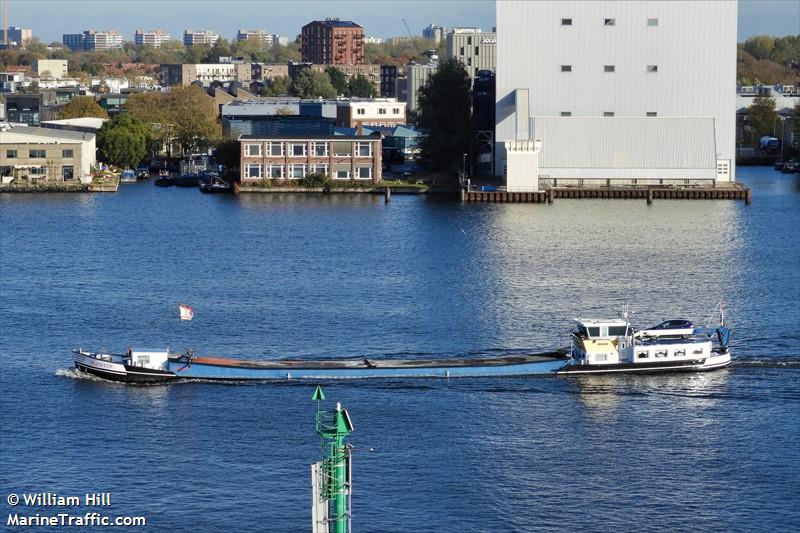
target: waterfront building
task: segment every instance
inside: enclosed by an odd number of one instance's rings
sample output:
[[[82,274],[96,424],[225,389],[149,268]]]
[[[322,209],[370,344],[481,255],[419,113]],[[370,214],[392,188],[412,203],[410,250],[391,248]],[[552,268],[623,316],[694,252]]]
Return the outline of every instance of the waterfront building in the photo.
[[[35,64],[35,72],[40,78],[45,77],[53,79],[60,79],[68,77],[68,60],[64,59],[38,59]]]
[[[382,164],[381,133],[374,133],[370,135],[284,135],[276,136],[244,135],[239,138],[241,146],[241,181],[243,185],[261,182],[265,180],[299,180],[310,174],[320,174],[328,176],[335,180],[347,181],[351,180],[376,183],[382,180]]]
[[[493,32],[483,32],[479,29],[471,28],[455,29],[447,34],[447,59],[457,59],[463,64],[471,79],[474,80],[479,70],[486,70],[494,72],[496,68],[496,56],[497,34]]]
[[[204,45],[213,46],[219,38],[218,34],[210,30],[192,30],[188,29],[184,31],[183,38],[183,42],[185,46]]]
[[[32,38],[32,31],[33,30],[14,26],[9,26],[6,30],[7,42],[3,44],[8,48],[27,46],[30,42]]]
[[[530,174],[526,190],[538,190],[539,178],[553,183],[598,184],[688,184],[713,181],[734,182],[736,50],[737,7],[735,0],[713,1],[616,1],[602,2],[580,1],[496,1],[498,38],[497,52],[496,135],[497,171],[512,179],[507,150],[526,158],[539,146],[537,175]]]
[[[162,30],[150,30],[146,31],[142,30],[136,30],[134,37],[134,44],[151,46],[158,49],[164,42],[171,41],[172,39],[171,35]]]
[[[416,111],[418,107],[418,90],[427,83],[431,76],[437,72],[438,68],[438,63],[431,63],[424,65],[408,65],[407,70],[407,80],[406,84],[407,96],[407,107],[409,111]]]
[[[736,141],[738,146],[759,146],[758,134],[748,127],[748,111],[756,97],[762,97],[771,98],[775,103],[775,110],[778,116],[772,126],[771,135],[781,140],[785,148],[789,146],[800,147],[800,126],[795,119],[793,111],[800,102],[800,87],[793,85],[777,85],[740,86],[736,88]],[[739,150],[738,154],[743,156],[743,151]],[[757,154],[751,152],[751,156]],[[785,149],[783,155],[787,153]]]
[[[442,26],[433,24],[429,24],[427,27],[422,30],[422,36],[427,39],[433,40],[437,45],[444,39],[447,34],[447,28]]]
[[[303,26],[301,36],[301,45],[302,61],[315,64],[332,65],[359,65],[364,64],[364,32],[361,26],[351,21],[344,21],[334,18],[329,18],[324,21],[313,21]]]
[[[4,182],[10,179],[25,179],[29,181],[45,180],[52,181],[90,180],[92,167],[96,164],[95,151],[95,134],[71,131],[62,131],[36,127],[16,126],[8,129],[0,129],[0,152],[1,157],[0,172]]]
[[[236,40],[240,42],[249,40],[257,42],[266,47],[271,47],[274,42],[273,34],[270,34],[263,30],[252,30],[239,29],[236,36]]]

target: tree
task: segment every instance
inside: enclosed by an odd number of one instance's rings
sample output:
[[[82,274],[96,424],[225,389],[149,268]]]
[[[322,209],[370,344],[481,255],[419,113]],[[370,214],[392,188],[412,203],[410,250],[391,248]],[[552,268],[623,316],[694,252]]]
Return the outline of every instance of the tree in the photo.
[[[292,84],[291,92],[296,96],[303,98],[320,98],[331,99],[336,97],[336,90],[332,85],[329,76],[324,72],[315,71],[310,68],[304,68],[297,76]]]
[[[774,99],[769,97],[756,97],[749,108],[747,116],[748,124],[756,139],[764,135],[773,135],[775,125],[778,115],[776,111],[776,103]]]
[[[60,110],[58,115],[60,119],[66,119],[86,117],[94,117],[107,119],[108,115],[105,109],[98,105],[94,98],[89,96],[76,96]]]
[[[349,92],[348,81],[344,73],[339,69],[333,66],[327,66],[324,72],[329,76],[330,80],[338,95],[349,96]]]
[[[292,81],[288,76],[277,76],[267,81],[267,86],[261,93],[262,96],[275,96],[286,95],[290,93]]]
[[[428,83],[419,89],[419,113],[417,121],[419,127],[425,131],[420,143],[422,159],[431,170],[444,172],[452,176],[457,175],[462,165],[463,154],[469,151],[471,136],[471,118],[470,79],[461,62],[453,59],[441,63],[437,72],[429,79]]]
[[[147,148],[147,126],[139,120],[126,113],[121,113],[103,125],[97,133],[97,142],[101,156],[108,162],[124,168],[133,168],[145,157]]]
[[[746,51],[755,58],[759,60],[764,59],[769,59],[775,45],[775,38],[765,35],[761,35],[748,38],[744,44],[744,50]]]
[[[167,113],[172,126],[172,135],[184,155],[190,154],[209,147],[221,136],[214,100],[210,97],[199,87],[193,85],[185,88],[174,88],[170,93],[169,106]]]
[[[374,84],[363,74],[359,73],[351,78],[348,83],[348,92],[350,96],[359,97],[374,97],[377,93]]]

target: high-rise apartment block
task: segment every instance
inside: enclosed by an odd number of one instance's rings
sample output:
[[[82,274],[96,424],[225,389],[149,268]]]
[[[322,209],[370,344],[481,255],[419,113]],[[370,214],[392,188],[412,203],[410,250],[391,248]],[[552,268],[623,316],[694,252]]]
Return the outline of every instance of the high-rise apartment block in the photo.
[[[161,46],[164,42],[171,41],[172,37],[167,33],[161,30],[151,30],[147,31],[141,30],[137,30],[134,35],[134,43],[137,45],[145,45],[157,48]]]
[[[577,184],[691,184],[708,181],[734,181],[736,86],[737,0],[613,1],[537,1],[497,0],[496,148],[498,173],[507,165],[510,187],[512,160],[517,154],[534,153],[538,142],[538,179]]]
[[[317,64],[352,65],[364,64],[364,32],[361,26],[351,21],[344,21],[329,18],[324,21],[313,21],[303,26],[301,50],[302,54],[302,61]]]
[[[183,36],[183,42],[185,46],[204,45],[213,46],[219,38],[218,34],[209,30],[200,30],[196,31],[192,30],[185,30]]]
[[[87,30],[79,34],[63,34],[62,39],[62,43],[67,47],[75,51],[105,51],[123,47],[123,38],[117,31],[103,31]]]
[[[3,37],[2,31],[0,34],[0,43],[5,44],[9,47],[16,47],[25,46],[30,43],[32,36],[32,30],[14,26],[11,26],[6,29],[7,43],[3,43],[2,39]]]
[[[237,41],[255,41],[266,47],[271,47],[274,42],[273,34],[270,34],[263,30],[251,30],[239,29],[236,36]]]
[[[422,30],[422,36],[427,39],[433,40],[437,45],[446,38],[447,32],[447,28],[437,25],[431,24]]]

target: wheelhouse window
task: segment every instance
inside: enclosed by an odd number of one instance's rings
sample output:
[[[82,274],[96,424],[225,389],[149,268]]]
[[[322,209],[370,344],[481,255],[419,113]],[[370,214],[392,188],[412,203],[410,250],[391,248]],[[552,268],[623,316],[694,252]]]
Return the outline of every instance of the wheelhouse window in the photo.
[[[608,329],[608,335],[611,336],[624,336],[626,335],[627,327],[625,326],[609,326]]]
[[[261,157],[261,149],[262,148],[261,144],[245,144],[245,156],[252,157]]]
[[[588,327],[587,329],[590,337],[599,337],[600,335],[600,328],[598,327]]]

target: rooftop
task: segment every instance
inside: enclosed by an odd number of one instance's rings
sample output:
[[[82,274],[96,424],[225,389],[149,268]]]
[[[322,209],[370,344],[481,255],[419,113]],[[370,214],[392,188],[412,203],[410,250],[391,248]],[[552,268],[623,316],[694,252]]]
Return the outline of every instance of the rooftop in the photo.
[[[327,19],[323,21],[314,20],[308,24],[314,24],[316,23],[325,25],[331,27],[354,27],[361,28],[360,24],[350,21],[345,21],[337,19]]]
[[[85,127],[99,129],[102,127],[103,123],[109,119],[90,117],[81,117],[79,118],[65,119],[59,120],[43,121],[40,123],[46,124],[72,126]]]
[[[8,129],[4,129],[0,130],[0,142],[5,142],[10,143],[15,141],[9,138],[13,135],[14,137],[23,136],[35,137],[41,139],[40,142],[47,142],[47,139],[52,139],[56,142],[60,141],[71,142],[89,141],[96,136],[91,133],[87,133],[65,130],[26,126],[18,126],[14,125]]]

